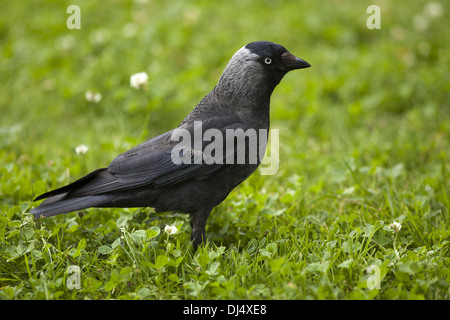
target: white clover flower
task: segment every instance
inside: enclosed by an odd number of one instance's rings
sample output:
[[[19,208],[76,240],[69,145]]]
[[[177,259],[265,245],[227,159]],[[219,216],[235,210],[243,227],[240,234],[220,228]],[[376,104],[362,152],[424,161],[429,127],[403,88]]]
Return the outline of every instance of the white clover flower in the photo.
[[[394,233],[398,233],[400,230],[402,226],[401,224],[397,222],[394,222],[390,224],[389,227]]]
[[[92,102],[97,103],[102,99],[102,95],[100,93],[91,91],[87,91],[85,94],[85,98],[88,102]]]
[[[424,10],[426,15],[431,18],[436,18],[442,16],[444,13],[444,8],[441,3],[437,2],[429,2],[425,5]]]
[[[79,145],[75,148],[75,152],[78,154],[84,154],[88,151],[88,147],[86,145],[82,144],[80,145]]]
[[[176,226],[168,225],[166,225],[164,231],[169,235],[171,235],[177,233],[178,230]]]
[[[130,86],[136,89],[141,89],[145,87],[148,81],[148,74],[145,72],[141,72],[139,73],[138,73],[131,75],[130,80]]]

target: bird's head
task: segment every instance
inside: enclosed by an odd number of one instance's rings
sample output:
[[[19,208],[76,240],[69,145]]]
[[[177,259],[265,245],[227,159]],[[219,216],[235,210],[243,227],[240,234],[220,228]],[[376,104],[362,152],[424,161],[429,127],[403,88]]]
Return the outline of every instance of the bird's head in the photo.
[[[297,69],[307,68],[311,66],[309,63],[291,54],[287,49],[280,45],[269,41],[256,41],[248,44],[240,49],[233,55],[225,69],[219,81],[218,86],[228,93],[237,94],[240,99],[248,95],[252,96],[270,95],[276,86],[289,71]]]

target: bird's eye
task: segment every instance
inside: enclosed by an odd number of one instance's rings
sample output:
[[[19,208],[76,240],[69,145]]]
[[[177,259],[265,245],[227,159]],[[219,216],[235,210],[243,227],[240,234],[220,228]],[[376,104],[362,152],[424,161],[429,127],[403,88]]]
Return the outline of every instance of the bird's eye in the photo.
[[[270,65],[272,63],[272,59],[268,57],[267,56],[264,60],[265,64]]]

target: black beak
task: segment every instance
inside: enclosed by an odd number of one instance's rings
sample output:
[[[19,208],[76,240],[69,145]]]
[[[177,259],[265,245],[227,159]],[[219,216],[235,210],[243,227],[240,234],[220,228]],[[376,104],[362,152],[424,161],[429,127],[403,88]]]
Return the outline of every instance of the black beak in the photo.
[[[288,51],[287,51],[281,55],[282,65],[282,69],[285,71],[289,71],[297,69],[301,69],[311,67],[311,65],[307,62],[306,61],[295,56]]]

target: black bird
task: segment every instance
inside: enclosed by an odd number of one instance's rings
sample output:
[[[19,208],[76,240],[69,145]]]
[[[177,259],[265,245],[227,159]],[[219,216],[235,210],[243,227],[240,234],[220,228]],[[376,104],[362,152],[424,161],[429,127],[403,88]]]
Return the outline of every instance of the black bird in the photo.
[[[157,212],[170,211],[189,213],[192,230],[191,237],[195,250],[204,239],[206,222],[213,208],[223,201],[234,188],[250,176],[260,164],[260,157],[252,161],[249,156],[252,141],[247,136],[243,146],[247,153],[243,162],[236,161],[242,148],[234,144],[236,138],[232,138],[234,147],[225,150],[226,138],[221,144],[224,148],[222,157],[224,161],[207,162],[203,157],[199,163],[194,157],[201,154],[212,140],[201,142],[200,150],[191,143],[182,148],[176,149],[180,144],[181,133],[186,132],[195,135],[195,128],[200,122],[202,134],[211,128],[226,137],[227,129],[242,132],[254,131],[267,135],[270,123],[270,99],[272,92],[285,75],[292,70],[310,67],[309,63],[293,55],[281,45],[266,41],[256,41],[248,44],[236,52],[230,60],[213,90],[207,94],[177,128],[147,141],[116,157],[107,168],[98,169],[70,184],[58,189],[40,195],[35,200],[47,199],[30,212],[36,217],[47,217],[93,207],[153,207]],[[264,154],[266,145],[257,142],[257,152]],[[211,155],[220,157],[219,150],[215,150]]]

